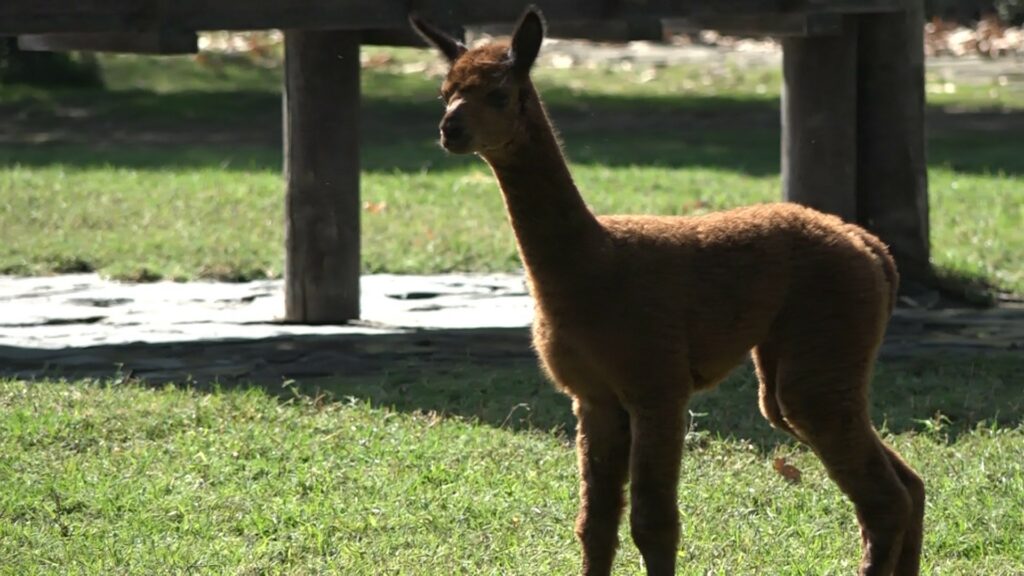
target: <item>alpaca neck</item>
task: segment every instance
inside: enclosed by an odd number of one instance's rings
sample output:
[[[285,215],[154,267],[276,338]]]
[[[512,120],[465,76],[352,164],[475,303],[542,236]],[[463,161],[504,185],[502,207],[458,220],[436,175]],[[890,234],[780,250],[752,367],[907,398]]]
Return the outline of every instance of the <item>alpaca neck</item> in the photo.
[[[573,180],[548,117],[534,90],[530,87],[527,108],[523,120],[522,133],[501,152],[483,155],[498,180],[524,265],[531,276],[552,287],[570,279],[593,259],[592,252],[599,248],[603,230],[584,202]]]

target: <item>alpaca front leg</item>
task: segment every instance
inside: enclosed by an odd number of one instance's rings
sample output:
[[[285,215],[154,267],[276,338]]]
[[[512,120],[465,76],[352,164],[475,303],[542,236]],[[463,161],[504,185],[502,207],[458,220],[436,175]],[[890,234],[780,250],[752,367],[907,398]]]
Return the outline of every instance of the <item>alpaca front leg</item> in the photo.
[[[632,536],[643,558],[649,576],[672,576],[675,572],[675,562],[680,530],[677,502],[677,490],[685,430],[685,402],[675,402],[666,398],[661,406],[631,411],[632,440],[630,469],[631,481],[631,524]]]
[[[612,399],[597,402],[575,397],[573,407],[577,420],[577,452],[580,477],[580,507],[576,525],[576,534],[581,543],[583,551],[583,576],[601,576],[610,574],[618,542],[617,533],[624,502],[624,487],[628,473],[630,442],[629,415],[618,402]]]

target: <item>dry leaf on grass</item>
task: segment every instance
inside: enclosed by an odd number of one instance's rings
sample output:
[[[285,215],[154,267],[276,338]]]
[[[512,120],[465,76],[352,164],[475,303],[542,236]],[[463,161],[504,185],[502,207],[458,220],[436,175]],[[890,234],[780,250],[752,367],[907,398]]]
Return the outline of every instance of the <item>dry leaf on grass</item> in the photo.
[[[785,479],[789,482],[795,484],[800,482],[802,474],[800,470],[794,466],[787,463],[785,458],[775,458],[773,464],[774,469]]]
[[[381,212],[387,209],[387,201],[382,201],[378,202],[364,201],[363,204],[363,209],[367,212],[372,214],[376,214]]]

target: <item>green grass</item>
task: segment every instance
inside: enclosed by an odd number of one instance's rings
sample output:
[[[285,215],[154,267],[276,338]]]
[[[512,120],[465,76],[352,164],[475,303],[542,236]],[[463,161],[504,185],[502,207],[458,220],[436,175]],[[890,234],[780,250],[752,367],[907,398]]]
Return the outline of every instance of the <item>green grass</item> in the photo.
[[[386,378],[310,383],[336,402],[295,389],[150,389],[134,383],[0,381],[0,558],[0,574],[346,574],[561,574],[578,572],[578,548],[571,533],[577,495],[568,406],[528,368],[489,374],[478,367],[441,374],[426,367],[418,377],[402,381]],[[875,415],[886,436],[925,477],[929,492],[923,574],[1014,576],[1024,571],[1024,406],[1017,357],[985,357],[884,363],[876,379]],[[696,403],[678,499],[684,522],[678,561],[680,574],[849,574],[855,569],[859,542],[852,510],[809,452],[772,431],[756,416],[754,384],[747,368]],[[642,574],[639,558],[624,526],[617,574]],[[775,457],[785,457],[803,472],[803,482],[791,486],[771,469]]]
[[[542,380],[531,361],[517,367],[433,366],[412,364],[379,376],[302,381],[271,388],[172,386],[156,389],[132,381],[0,381],[0,574],[561,574],[578,572],[578,549],[572,533],[577,487],[568,402]],[[132,279],[209,277],[241,279],[281,274],[282,200],[280,175],[278,69],[217,57],[202,66],[187,58],[104,57],[109,92],[7,89],[0,95],[0,271],[26,273],[88,270]],[[777,71],[680,67],[648,73],[641,70],[540,70],[537,78],[562,131],[579,185],[597,212],[694,213],[778,197]],[[923,574],[1010,576],[1024,574],[1024,395],[1019,354],[998,356],[926,358],[883,362],[874,381],[873,416],[885,435],[925,477],[929,492]],[[716,390],[695,399],[678,503],[684,518],[679,574],[848,574],[854,572],[859,543],[853,513],[810,452],[768,428],[756,410],[756,386],[748,365]],[[364,69],[364,267],[369,271],[509,270],[518,266],[499,194],[479,160],[445,156],[433,142],[439,110],[436,81],[410,71],[431,56],[410,51],[370,51],[385,63]],[[929,142],[934,259],[944,269],[1024,292],[1024,156],[1013,128],[1024,110],[1024,97],[1013,87],[978,85],[934,96],[932,114],[940,118]],[[617,574],[642,574],[638,555],[624,526]],[[775,457],[785,457],[803,472],[803,482],[791,486],[771,469]],[[1009,128],[984,123],[993,109],[1004,113]],[[4,138],[31,133],[33,143]]]
[[[13,135],[31,139],[0,142],[0,272],[30,274],[94,269],[111,276],[136,279],[209,277],[238,280],[282,274],[283,203],[280,171],[278,69],[236,58],[207,58],[202,65],[190,58],[103,57],[101,63],[110,89],[104,92],[6,89],[0,93],[0,109]],[[650,71],[613,69],[537,70],[538,83],[563,134],[575,174],[588,202],[599,212],[689,213],[778,199],[778,70],[731,67],[681,66]],[[519,266],[498,191],[485,165],[475,158],[446,156],[434,142],[440,107],[436,99],[438,80],[421,71],[435,56],[421,51],[369,49],[372,65],[363,69],[363,143],[363,268],[369,272],[421,273],[458,270],[513,270]],[[1024,292],[1022,161],[1020,141],[1013,137],[1024,109],[1024,91],[996,84],[958,86],[956,94],[934,94],[930,164],[933,243],[936,265],[955,274],[984,277],[1011,291]],[[981,122],[997,110],[1011,123],[1001,130]]]

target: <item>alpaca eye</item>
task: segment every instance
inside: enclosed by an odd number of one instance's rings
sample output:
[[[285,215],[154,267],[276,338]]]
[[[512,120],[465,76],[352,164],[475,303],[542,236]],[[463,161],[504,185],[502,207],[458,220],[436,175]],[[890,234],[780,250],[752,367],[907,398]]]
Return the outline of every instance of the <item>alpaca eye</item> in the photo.
[[[485,97],[487,104],[496,108],[503,108],[509,103],[509,94],[505,90],[495,89],[488,93]]]

